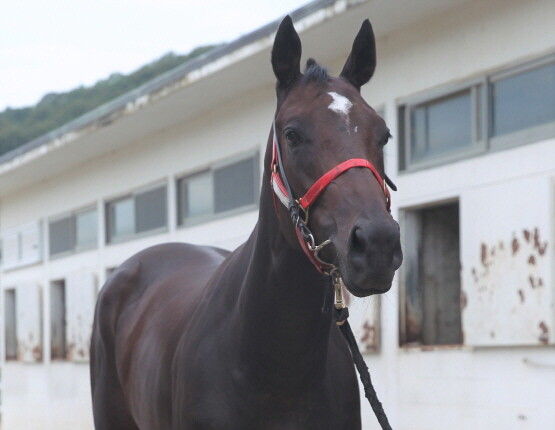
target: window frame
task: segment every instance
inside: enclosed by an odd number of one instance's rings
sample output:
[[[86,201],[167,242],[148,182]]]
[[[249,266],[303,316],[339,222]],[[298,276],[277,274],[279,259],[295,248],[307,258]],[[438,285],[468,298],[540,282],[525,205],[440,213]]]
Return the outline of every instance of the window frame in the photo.
[[[448,163],[458,159],[473,156],[484,152],[486,147],[485,131],[483,113],[481,108],[485,96],[485,78],[478,78],[461,83],[443,87],[409,98],[400,100],[397,104],[398,116],[402,107],[404,117],[399,117],[400,131],[399,135],[403,137],[400,149],[404,153],[399,157],[404,166],[399,166],[399,172],[405,172],[419,170]],[[434,156],[425,157],[419,160],[412,160],[412,135],[411,131],[412,121],[412,115],[415,108],[446,99],[466,91],[470,91],[471,105],[471,141],[470,145],[459,149]]]
[[[50,260],[61,258],[78,253],[90,250],[97,249],[99,245],[99,239],[98,241],[100,227],[98,206],[94,204],[70,212],[66,212],[62,214],[49,217],[47,220],[47,230],[48,234],[47,247],[47,253]],[[51,239],[51,224],[70,217],[72,228],[72,239],[73,245],[71,249],[62,251],[52,254],[50,249]],[[79,245],[77,242],[77,216],[94,210],[96,219],[96,240],[86,244]]]
[[[177,211],[177,228],[184,228],[240,214],[246,212],[258,209],[259,205],[260,182],[261,178],[260,159],[260,152],[257,148],[257,150],[244,153],[238,155],[212,164],[183,175],[178,176],[175,181],[176,185]],[[207,214],[190,217],[186,217],[184,213],[183,186],[188,179],[207,172],[211,176],[212,194],[213,199],[215,186],[214,173],[218,170],[249,159],[253,162],[253,185],[254,183],[253,203],[220,212],[215,212],[215,202],[213,202],[212,212]]]
[[[492,137],[493,127],[493,84],[507,78],[555,63],[555,52],[548,55],[515,65],[502,67],[497,71],[485,73],[478,77],[461,82],[447,84],[431,90],[422,92],[416,95],[398,99],[396,103],[397,110],[399,143],[398,152],[398,172],[403,174],[438,166],[490,152],[507,149],[555,137],[555,119],[548,123],[519,130],[500,136]],[[470,88],[472,100],[472,129],[473,141],[470,147],[435,156],[426,157],[420,160],[412,161],[412,137],[411,133],[412,117],[415,108],[456,94]]]
[[[140,238],[163,233],[169,231],[169,188],[167,180],[163,180],[137,189],[131,192],[112,198],[104,200],[105,239],[105,243],[109,245],[121,243]],[[137,232],[136,217],[136,204],[135,200],[137,196],[158,188],[164,188],[165,192],[165,225],[160,227],[141,232]],[[117,236],[113,236],[113,218],[111,211],[111,206],[115,203],[130,199],[133,201],[134,227],[134,232]]]

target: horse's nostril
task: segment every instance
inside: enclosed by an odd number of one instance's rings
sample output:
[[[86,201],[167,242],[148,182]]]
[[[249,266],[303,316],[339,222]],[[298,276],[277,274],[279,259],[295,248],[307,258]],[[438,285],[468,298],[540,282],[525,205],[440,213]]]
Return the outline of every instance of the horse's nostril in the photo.
[[[352,228],[350,239],[350,249],[351,257],[357,258],[362,257],[368,262],[371,260],[375,262],[379,261],[383,262],[395,260],[398,255],[400,248],[399,232],[398,228],[393,228],[393,225],[382,223],[372,223],[368,222],[365,224],[362,222]]]
[[[351,240],[352,250],[357,253],[364,253],[366,248],[366,240],[364,235],[364,231],[359,227],[354,227],[352,231],[352,235]]]

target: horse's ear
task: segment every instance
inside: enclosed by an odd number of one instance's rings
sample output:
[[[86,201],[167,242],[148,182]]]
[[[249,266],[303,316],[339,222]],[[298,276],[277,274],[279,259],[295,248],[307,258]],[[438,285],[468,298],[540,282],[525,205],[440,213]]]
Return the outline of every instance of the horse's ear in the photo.
[[[352,50],[344,66],[340,76],[346,79],[350,82],[358,89],[370,80],[375,70],[376,64],[376,52],[375,39],[372,26],[367,18],[363,23],[353,43]]]
[[[286,16],[282,21],[277,31],[271,55],[271,60],[274,73],[278,81],[276,86],[280,89],[288,88],[301,74],[300,70],[301,48],[301,44],[300,39],[294,27],[290,16]]]

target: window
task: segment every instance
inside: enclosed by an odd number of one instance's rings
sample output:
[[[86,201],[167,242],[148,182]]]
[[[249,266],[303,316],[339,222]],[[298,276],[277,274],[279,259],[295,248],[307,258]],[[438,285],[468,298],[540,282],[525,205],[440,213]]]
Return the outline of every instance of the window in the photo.
[[[255,207],[257,200],[259,177],[258,154],[246,158],[212,168],[183,178],[178,181],[178,199],[179,221],[181,225],[205,220],[223,214],[237,213],[237,211],[251,209]]]
[[[398,106],[399,124],[399,170],[417,169],[450,161],[496,148],[537,141],[555,135],[555,57],[551,56],[504,72],[486,76],[445,90],[434,91],[430,94],[409,99]]]
[[[403,267],[403,277],[401,297],[401,310],[400,339],[402,345],[441,345],[462,343],[460,259],[459,246],[459,202],[453,202],[425,208],[403,211],[404,230],[404,245],[405,261]]]
[[[411,141],[411,153],[413,161],[454,151],[460,148],[469,147],[472,143],[472,99],[470,89],[454,95],[413,107],[411,129],[412,136]]]
[[[140,234],[152,233],[164,231],[167,226],[167,190],[165,184],[138,191],[130,195],[107,203],[107,240],[111,243],[127,239]]]
[[[16,360],[18,353],[17,331],[16,294],[15,289],[7,289],[4,293],[4,313],[5,321],[4,319],[5,335],[5,356],[6,360]]]
[[[430,164],[446,161],[480,149],[482,140],[481,131],[480,104],[482,96],[482,81],[477,81],[472,84],[461,87],[450,93],[440,93],[436,96],[416,99],[400,106],[398,110],[399,115],[400,159],[400,169],[424,167]]]
[[[97,243],[97,233],[98,229],[97,222],[97,213],[96,208],[88,208],[88,209],[60,217],[54,218],[49,221],[49,255],[51,256],[89,249],[96,247]]]
[[[555,63],[552,63],[511,75],[494,79],[491,86],[491,105],[492,112],[491,119],[491,136],[499,136],[555,121]]]
[[[2,267],[5,269],[11,269],[40,262],[42,260],[41,253],[41,222],[32,222],[10,229],[3,233],[0,243],[2,247],[1,253],[2,255]]]
[[[50,311],[51,331],[50,335],[51,339],[51,359],[56,360],[65,360],[67,355],[66,328],[66,299],[65,280],[60,280],[51,282],[50,301]]]

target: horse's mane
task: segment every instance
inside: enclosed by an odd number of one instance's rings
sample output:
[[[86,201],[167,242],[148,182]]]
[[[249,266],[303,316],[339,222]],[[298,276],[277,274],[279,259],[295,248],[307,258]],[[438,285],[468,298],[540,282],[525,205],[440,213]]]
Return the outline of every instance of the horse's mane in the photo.
[[[327,69],[318,64],[314,59],[310,58],[307,61],[306,66],[304,72],[303,80],[307,82],[328,82],[329,76]]]

